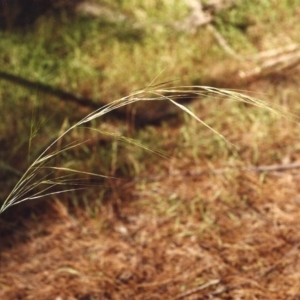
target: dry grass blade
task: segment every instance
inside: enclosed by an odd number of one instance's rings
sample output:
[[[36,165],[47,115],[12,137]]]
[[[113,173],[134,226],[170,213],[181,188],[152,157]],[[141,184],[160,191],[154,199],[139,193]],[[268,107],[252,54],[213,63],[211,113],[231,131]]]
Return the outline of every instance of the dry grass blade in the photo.
[[[121,107],[140,101],[162,100],[171,102],[182,110],[190,115],[199,122],[211,130],[221,138],[228,142],[226,138],[204,122],[204,121],[198,118],[194,113],[184,106],[176,102],[187,95],[192,95],[195,97],[201,97],[211,95],[215,97],[223,97],[235,101],[239,101],[272,111],[296,121],[295,115],[280,111],[280,108],[274,108],[269,104],[257,99],[248,96],[238,92],[205,86],[181,86],[174,88],[161,88],[161,84],[154,87],[149,87],[145,90],[137,91],[128,96],[124,97],[106,105],[96,110],[79,121],[64,132],[47,147],[29,167],[1,206],[0,210],[0,214],[10,207],[21,202],[39,198],[53,194],[67,192],[75,189],[67,189],[53,192],[49,191],[51,188],[69,183],[70,181],[65,181],[63,177],[59,177],[54,180],[49,178],[53,174],[54,170],[76,173],[87,174],[94,176],[98,176],[107,177],[102,175],[65,168],[50,166],[49,165],[54,158],[61,153],[73,148],[81,145],[83,143],[78,143],[62,148],[52,150],[59,141],[72,130]],[[38,171],[47,168],[51,171],[43,178],[38,178]],[[138,143],[126,138],[118,136],[117,138],[129,143],[144,147]],[[34,190],[39,186],[45,186],[42,190],[34,193]],[[25,196],[32,192],[34,195]]]

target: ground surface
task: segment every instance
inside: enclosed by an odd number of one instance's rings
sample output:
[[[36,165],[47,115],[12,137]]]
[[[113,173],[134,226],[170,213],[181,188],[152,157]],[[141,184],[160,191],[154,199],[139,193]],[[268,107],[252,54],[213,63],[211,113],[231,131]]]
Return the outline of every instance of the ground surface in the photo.
[[[93,215],[87,208],[70,209],[62,199],[56,198],[45,204],[35,215],[22,217],[15,229],[12,222],[3,221],[2,225],[11,229],[1,245],[0,284],[0,299],[7,299],[160,299],[300,299],[300,262],[299,258],[300,224],[299,170],[295,164],[300,158],[298,143],[290,134],[298,126],[285,119],[276,119],[277,132],[267,129],[258,143],[262,149],[256,167],[252,168],[255,143],[256,128],[249,128],[249,134],[236,137],[239,141],[239,156],[227,161],[190,155],[187,149],[175,150],[169,159],[154,158],[155,165],[150,162],[137,180],[120,184]],[[182,127],[167,129],[157,125],[152,131],[169,133],[168,145],[176,144]],[[275,170],[260,172],[257,168],[266,165],[275,165]],[[251,87],[261,91],[261,87],[265,88],[268,81],[264,80]],[[97,196],[95,192],[88,196],[91,204]],[[295,145],[291,146],[291,138],[295,140]],[[281,155],[274,159],[274,152]],[[268,88],[273,85],[269,81]]]
[[[181,85],[209,84],[220,87],[242,90],[252,96],[268,101],[265,107],[256,107],[224,97],[196,97],[187,106],[210,126],[226,137],[227,141],[186,115],[170,118],[163,114],[170,108],[151,102],[142,103],[140,111],[132,110],[127,119],[108,118],[87,124],[97,130],[131,137],[151,149],[163,151],[167,158],[133,146],[127,148],[122,141],[77,127],[58,146],[87,141],[65,152],[54,161],[55,165],[121,178],[95,181],[87,176],[93,186],[83,191],[52,195],[31,203],[24,203],[8,208],[0,217],[0,300],[45,300],[184,299],[260,299],[300,300],[300,198],[299,193],[300,121],[293,122],[287,112],[299,115],[299,49],[294,45],[299,43],[299,0],[239,1],[237,6],[212,16],[214,28],[206,26],[182,32],[178,28],[194,16],[183,1],[98,1],[111,12],[120,12],[124,19],[114,18],[101,20],[64,14],[42,16],[28,31],[1,32],[0,109],[1,179],[0,200],[5,199],[30,162],[60,133],[89,113],[104,101],[109,102],[142,88],[164,82]],[[141,127],[133,125],[134,112],[146,123]],[[159,113],[163,113],[153,125],[150,121]],[[269,109],[283,110],[278,115]],[[19,80],[8,81],[12,74]],[[35,91],[44,84],[44,90]]]

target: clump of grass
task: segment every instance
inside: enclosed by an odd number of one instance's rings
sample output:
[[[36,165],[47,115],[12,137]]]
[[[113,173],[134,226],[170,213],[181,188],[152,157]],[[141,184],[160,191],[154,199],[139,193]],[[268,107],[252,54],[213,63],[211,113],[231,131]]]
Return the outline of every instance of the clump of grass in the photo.
[[[17,183],[3,203],[0,209],[0,214],[10,207],[25,201],[37,199],[55,194],[63,193],[86,188],[83,183],[82,179],[74,179],[73,175],[77,174],[101,177],[109,177],[104,175],[92,173],[64,167],[55,166],[51,164],[58,155],[75,147],[80,147],[84,142],[73,143],[61,148],[57,146],[66,135],[76,128],[85,126],[90,122],[118,108],[140,101],[169,101],[188,114],[221,138],[230,143],[222,134],[218,132],[195,115],[191,110],[176,101],[189,95],[196,97],[203,97],[207,96],[220,97],[249,104],[281,114],[295,120],[295,116],[289,114],[281,111],[280,107],[275,107],[265,102],[243,94],[238,92],[205,86],[183,86],[174,88],[158,85],[153,87],[149,87],[143,90],[135,92],[130,95],[112,102],[100,108],[89,114],[58,136],[31,164]],[[148,150],[159,153],[159,151],[150,149],[131,139],[121,136],[106,132],[99,131],[100,133],[113,136],[116,138],[135,145],[146,148]],[[65,174],[55,177],[55,171]],[[78,186],[75,188],[65,188],[69,185]],[[60,188],[54,192],[53,188]],[[46,172],[41,175],[40,171]]]

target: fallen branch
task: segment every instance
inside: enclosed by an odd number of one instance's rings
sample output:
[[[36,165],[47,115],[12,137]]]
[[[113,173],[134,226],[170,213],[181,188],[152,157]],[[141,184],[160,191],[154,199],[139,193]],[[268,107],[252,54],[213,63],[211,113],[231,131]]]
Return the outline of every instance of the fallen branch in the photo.
[[[89,107],[94,110],[98,108],[102,105],[104,105],[107,103],[101,102],[97,103],[91,99],[78,96],[71,93],[65,91],[40,82],[34,81],[6,72],[0,71],[0,80],[2,79],[13,83],[19,85],[28,89],[34,89],[59,98],[65,101],[71,102],[85,107]]]
[[[271,57],[268,59],[264,61],[257,66],[251,70],[246,72],[242,71],[239,72],[239,77],[246,79],[261,76],[267,75],[273,73],[277,73],[286,69],[292,68],[297,66],[300,62],[300,52],[299,50],[295,52],[292,53],[280,53],[280,48],[279,50],[274,50],[273,50],[268,53],[274,53],[275,57]],[[262,58],[263,56],[259,57]]]
[[[107,105],[108,103],[102,100],[95,100],[90,98],[82,97],[58,88],[55,88],[49,85],[37,81],[33,81],[4,71],[0,71],[0,80],[5,80],[23,87],[27,89],[41,92],[58,98],[64,101],[88,108],[92,111],[96,110],[103,106]],[[168,102],[161,103],[162,107],[158,105],[153,106],[149,109],[145,110],[143,106],[138,107],[131,111],[124,107],[117,110],[113,110],[110,115],[110,117],[114,117],[123,120],[128,120],[132,121],[131,123],[139,127],[151,124],[154,125],[176,116],[179,110],[174,108],[172,104]],[[184,103],[188,103],[196,98],[196,94],[192,92],[190,93],[186,92],[184,97],[179,97],[177,101]]]
[[[242,168],[242,170],[246,171],[259,172],[257,173],[263,172],[282,171],[292,169],[299,169],[300,167],[300,163],[289,163],[291,164],[286,164],[270,165],[260,166],[254,167],[256,166],[246,168]]]
[[[213,25],[209,24],[208,23],[207,28],[213,35],[215,39],[223,50],[224,50],[224,52],[235,59],[240,61],[244,61],[245,59],[245,58],[238,54],[229,44],[226,40],[217,30]]]
[[[213,279],[215,280],[211,280],[204,284],[200,286],[185,292],[181,294],[174,298],[174,300],[177,300],[182,299],[186,297],[196,293],[211,286],[219,284],[221,280],[219,279]]]
[[[177,170],[171,172],[167,174],[150,177],[144,178],[136,178],[128,184],[132,184],[143,181],[150,182],[156,182],[164,179],[170,177],[190,177],[207,175],[211,174],[218,175],[238,170],[246,172],[254,172],[258,173],[282,171],[294,169],[300,169],[300,163],[292,163],[288,164],[281,164],[269,165],[255,166],[243,167],[229,166],[224,168],[205,170],[196,170],[186,171],[182,172]]]

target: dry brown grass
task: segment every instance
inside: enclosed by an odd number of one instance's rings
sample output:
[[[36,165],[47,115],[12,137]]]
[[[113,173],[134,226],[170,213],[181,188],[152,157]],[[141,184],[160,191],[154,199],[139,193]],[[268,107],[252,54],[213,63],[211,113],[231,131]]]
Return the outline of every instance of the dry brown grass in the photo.
[[[3,299],[207,299],[297,299],[299,292],[299,260],[298,256],[299,236],[299,188],[297,183],[298,173],[265,175],[263,182],[258,174],[246,174],[242,171],[227,174],[169,178],[144,185],[143,190],[154,191],[146,193],[135,188],[131,197],[119,205],[120,217],[110,215],[109,205],[94,219],[81,217],[75,220],[68,214],[63,214],[59,205],[54,205],[60,213],[56,219],[49,218],[37,229],[30,229],[30,241],[1,252],[1,290],[0,294]],[[154,207],[164,200],[172,203],[163,205],[168,211],[167,215],[154,213]],[[201,289],[188,297],[181,294],[213,281],[214,285]],[[27,222],[28,229],[37,227]],[[152,202],[153,208],[142,204]]]

